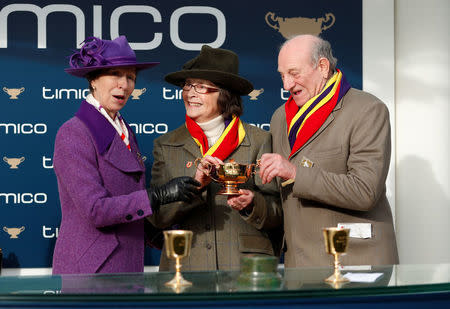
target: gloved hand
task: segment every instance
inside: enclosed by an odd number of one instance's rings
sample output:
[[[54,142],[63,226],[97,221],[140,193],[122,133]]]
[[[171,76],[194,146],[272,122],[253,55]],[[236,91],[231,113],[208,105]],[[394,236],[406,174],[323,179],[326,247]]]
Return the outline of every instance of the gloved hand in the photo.
[[[197,181],[191,177],[184,176],[182,177],[178,177],[171,180],[165,184],[160,186],[153,186],[148,188],[147,191],[153,212],[157,212],[161,205],[177,201],[191,202],[193,198],[201,192],[200,188],[201,184]]]

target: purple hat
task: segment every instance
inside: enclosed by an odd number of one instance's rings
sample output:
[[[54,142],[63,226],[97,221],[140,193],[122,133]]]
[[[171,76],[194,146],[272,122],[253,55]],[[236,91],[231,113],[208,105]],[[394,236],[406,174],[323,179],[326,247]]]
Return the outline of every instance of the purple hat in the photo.
[[[130,46],[125,36],[120,36],[113,40],[104,40],[94,37],[89,37],[83,42],[84,44],[79,51],[75,52],[70,58],[69,63],[71,68],[64,69],[66,72],[77,77],[85,77],[86,74],[94,70],[118,67],[124,67],[129,66],[134,67],[138,70],[150,68],[160,63],[158,62],[137,63],[135,52],[133,50]]]

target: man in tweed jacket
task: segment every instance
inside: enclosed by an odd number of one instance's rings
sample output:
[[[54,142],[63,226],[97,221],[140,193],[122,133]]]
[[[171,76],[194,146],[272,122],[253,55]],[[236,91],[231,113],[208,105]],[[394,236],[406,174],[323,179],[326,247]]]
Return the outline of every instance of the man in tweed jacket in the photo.
[[[276,110],[271,121],[274,153],[262,155],[260,175],[264,183],[276,178],[280,189],[284,215],[285,243],[285,267],[331,265],[333,259],[325,253],[322,228],[342,226],[351,228],[347,255],[340,260],[344,264],[372,265],[395,264],[399,261],[391,211],[386,195],[385,183],[389,166],[391,141],[388,109],[380,100],[372,95],[348,86],[340,71],[335,69],[336,60],[332,55],[329,43],[315,36],[303,35],[287,41],[279,52],[278,67],[285,89],[290,91],[291,96],[287,103]],[[295,112],[300,113],[316,101],[323,106],[310,113],[306,110],[307,118],[300,125],[293,123],[299,118]],[[326,92],[329,85],[333,97],[327,101]],[[332,79],[341,76],[341,82],[329,83]],[[300,127],[299,131],[291,132],[294,126]]]

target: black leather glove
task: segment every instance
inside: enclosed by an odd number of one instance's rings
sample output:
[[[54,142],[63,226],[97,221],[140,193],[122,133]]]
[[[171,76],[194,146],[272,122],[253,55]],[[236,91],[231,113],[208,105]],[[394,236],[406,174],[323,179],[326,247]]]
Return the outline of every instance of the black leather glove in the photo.
[[[147,189],[147,191],[153,212],[157,212],[161,205],[177,201],[191,202],[193,198],[202,191],[198,188],[202,185],[192,177],[182,176],[184,177],[178,177],[171,180],[165,184],[160,186],[153,186]]]

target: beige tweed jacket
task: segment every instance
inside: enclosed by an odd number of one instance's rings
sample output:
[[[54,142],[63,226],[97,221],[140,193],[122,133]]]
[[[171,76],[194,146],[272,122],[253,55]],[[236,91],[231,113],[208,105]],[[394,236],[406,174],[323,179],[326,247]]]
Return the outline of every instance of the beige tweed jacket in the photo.
[[[386,196],[386,188],[385,184],[390,161],[391,148],[389,116],[387,107],[377,98],[367,93],[351,88],[336,106],[321,128],[290,158],[290,162],[297,166],[297,175],[294,183],[284,187],[280,187],[281,179],[277,180],[280,189],[284,215],[284,223],[286,247],[285,267],[332,265],[332,258],[325,251],[322,229],[326,227],[335,227],[340,223],[371,223],[371,238],[350,238],[347,255],[342,257],[341,262],[345,265],[378,265],[399,263],[391,209]],[[273,150],[287,158],[290,153],[284,105],[276,110],[271,121],[271,130],[273,138]],[[306,167],[301,160],[307,160],[313,163],[313,167]]]

